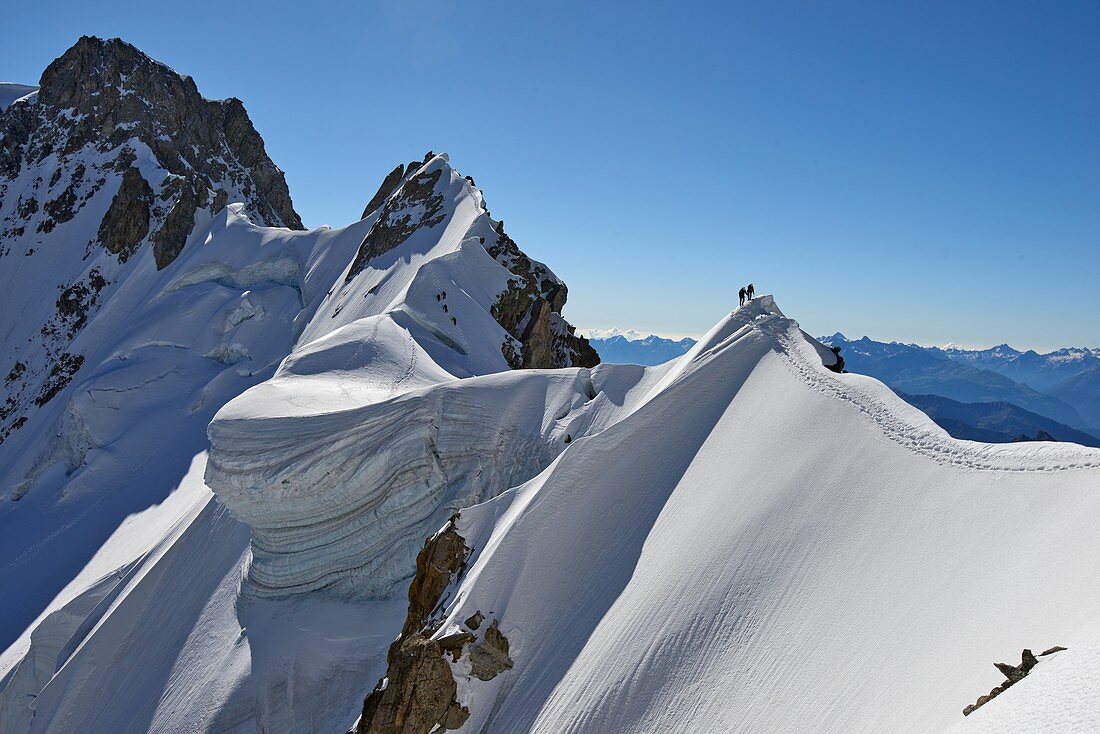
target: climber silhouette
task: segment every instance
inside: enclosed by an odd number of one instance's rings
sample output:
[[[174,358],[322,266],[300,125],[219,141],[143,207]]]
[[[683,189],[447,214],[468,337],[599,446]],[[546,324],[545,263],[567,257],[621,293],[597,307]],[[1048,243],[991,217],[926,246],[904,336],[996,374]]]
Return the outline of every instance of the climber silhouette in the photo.
[[[448,308],[447,304],[443,304],[443,309],[446,314],[448,312]]]
[[[746,288],[742,287],[739,292],[739,306],[743,306],[745,302],[746,298]]]
[[[755,295],[754,285],[751,283],[747,286],[746,293],[748,300],[752,300]]]
[[[453,325],[457,326],[457,321],[456,317],[452,316],[451,318]]]

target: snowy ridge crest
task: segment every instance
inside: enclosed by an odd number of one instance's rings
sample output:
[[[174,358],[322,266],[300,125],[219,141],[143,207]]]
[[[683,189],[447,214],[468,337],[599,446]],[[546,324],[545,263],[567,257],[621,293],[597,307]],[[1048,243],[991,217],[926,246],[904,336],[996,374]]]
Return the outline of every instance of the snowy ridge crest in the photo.
[[[469,665],[451,664],[465,731],[497,732],[769,730],[942,730],[959,720],[968,689],[981,690],[992,648],[1045,634],[1095,649],[1100,603],[1088,581],[1099,540],[1077,517],[1082,504],[1100,508],[1095,483],[1100,451],[1073,446],[987,445],[953,440],[875,380],[826,370],[823,360],[833,353],[808,337],[765,296],[726,318],[662,375],[618,421],[577,441],[531,481],[462,512],[453,529],[472,553],[420,633],[444,649],[477,634],[470,620],[491,619],[508,644],[509,670],[493,677],[475,675]],[[807,687],[804,671],[840,660],[846,673]],[[938,660],[936,677],[921,666],[896,666],[900,646],[906,658]],[[1011,552],[995,541],[1008,532],[1038,539]],[[1096,720],[1085,699],[1072,703],[1072,719]],[[839,707],[833,705],[854,677],[861,695]],[[1068,523],[1076,528],[1053,548],[1042,539]],[[1020,583],[1030,590],[1020,608],[1004,614]],[[898,637],[889,633],[904,618],[921,632]],[[959,573],[959,558],[965,555],[982,573]],[[453,657],[460,662],[476,651],[467,645]],[[1063,564],[1057,579],[1049,573],[1049,563]],[[401,677],[400,660],[386,674]],[[967,651],[945,659],[939,650]],[[940,622],[916,622],[931,612]],[[785,672],[776,676],[777,649]],[[899,705],[898,690],[914,691]],[[913,604],[934,596],[935,605]]]

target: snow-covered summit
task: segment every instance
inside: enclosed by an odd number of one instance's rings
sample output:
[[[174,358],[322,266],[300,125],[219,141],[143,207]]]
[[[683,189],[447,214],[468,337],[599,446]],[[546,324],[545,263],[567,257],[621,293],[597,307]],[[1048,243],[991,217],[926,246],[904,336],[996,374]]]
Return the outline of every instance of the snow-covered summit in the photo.
[[[37,92],[0,112],[0,309],[20,317],[6,320],[2,327],[4,383],[0,408],[0,445],[35,422],[37,413],[50,410],[78,372],[91,366],[94,337],[81,337],[109,301],[127,310],[148,302],[163,279],[156,274],[174,263],[188,242],[200,246],[192,232],[245,215],[256,225],[301,228],[281,173],[268,157],[239,100],[204,100],[192,82],[122,41],[83,37],[44,71]],[[237,207],[231,216],[224,212],[228,203]],[[101,325],[122,315],[99,319]]]

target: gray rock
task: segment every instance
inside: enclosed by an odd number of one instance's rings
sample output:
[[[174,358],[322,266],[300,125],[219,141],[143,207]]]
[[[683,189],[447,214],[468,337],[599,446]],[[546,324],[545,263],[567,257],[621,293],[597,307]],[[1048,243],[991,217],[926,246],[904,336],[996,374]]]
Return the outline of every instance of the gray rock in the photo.
[[[387,175],[372,198],[370,200],[363,211],[361,218],[362,220],[378,209],[389,196],[396,189],[403,179],[406,170],[404,166],[398,165]]]
[[[98,235],[99,242],[109,251],[117,255],[121,262],[125,262],[134,253],[149,231],[150,210],[152,205],[153,191],[138,169],[130,166],[126,170],[119,188],[113,199],[109,209],[100,224]]]
[[[491,680],[504,671],[513,668],[513,662],[509,655],[509,643],[506,637],[499,631],[497,621],[493,620],[486,629],[483,641],[472,646],[469,653],[473,674],[479,679],[485,681]]]
[[[1005,682],[991,690],[989,694],[979,697],[975,703],[967,706],[963,710],[963,715],[967,716],[975,710],[987,703],[1004,691],[1027,676],[1039,661],[1029,648],[1022,651],[1020,665],[1016,666],[1005,663],[994,663],[994,665],[1006,678]],[[1042,654],[1044,655],[1066,649],[1056,646]]]

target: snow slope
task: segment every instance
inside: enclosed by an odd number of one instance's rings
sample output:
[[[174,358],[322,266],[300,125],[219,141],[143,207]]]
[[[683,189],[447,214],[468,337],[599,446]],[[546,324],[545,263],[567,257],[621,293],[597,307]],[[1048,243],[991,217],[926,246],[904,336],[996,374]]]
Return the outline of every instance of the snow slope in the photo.
[[[95,722],[97,714],[79,702],[92,701],[119,716],[140,697],[144,707],[160,699],[155,686],[165,681],[139,672],[172,665],[172,641],[183,642],[210,594],[221,587],[227,616],[232,619],[238,579],[225,577],[248,551],[248,531],[215,505],[201,478],[205,464],[205,427],[220,405],[270,374],[293,344],[296,317],[317,304],[336,275],[327,272],[327,255],[346,265],[362,238],[363,222],[342,230],[303,233],[254,226],[233,205],[195,234],[199,246],[188,248],[170,268],[157,272],[146,251],[123,284],[73,342],[86,358],[78,378],[5,445],[4,483],[19,500],[0,503],[0,585],[23,590],[0,608],[0,627],[6,649],[0,657],[0,731],[24,731],[33,701],[36,730],[66,730],[64,715]],[[111,650],[118,676],[94,679],[110,687],[110,696],[95,686],[76,686],[66,673],[83,679],[97,669],[98,649]],[[176,547],[197,533],[208,556],[175,560],[171,580],[149,581],[147,575],[185,551]],[[168,646],[150,646],[136,635],[125,644],[105,635],[112,624],[164,635]],[[96,598],[105,579],[116,579],[106,610]],[[202,509],[195,517],[183,516],[180,503]],[[138,591],[154,595],[150,601],[132,601]],[[187,503],[180,497],[194,493],[203,499]],[[172,597],[185,593],[188,605]],[[129,673],[144,683],[135,687]]]
[[[577,440],[537,478],[462,513],[456,529],[475,550],[468,569],[450,592],[436,640],[463,628],[463,621],[479,610],[508,637],[514,668],[484,682],[456,664],[460,700],[472,712],[462,731],[513,732],[699,731],[930,732],[961,723],[974,728],[996,715],[1020,722],[995,699],[962,723],[961,709],[1002,679],[990,664],[1029,647],[1063,644],[1079,655],[1077,672],[1096,686],[1094,658],[1100,627],[1100,591],[1095,582],[1100,545],[1093,523],[1100,509],[1100,451],[1068,445],[989,445],[955,440],[872,378],[834,374],[821,367],[820,352],[763,296],[722,322],[668,372],[642,405],[597,435]],[[1092,731],[1100,724],[1093,696],[1057,698],[1067,730]],[[1006,701],[1020,700],[1060,672],[1053,663],[1005,694]]]
[[[113,287],[67,347],[85,358],[75,377],[4,442],[0,470],[15,502],[0,503],[0,583],[25,590],[0,609],[0,732],[68,731],[81,721],[95,731],[143,730],[284,731],[338,729],[350,724],[404,614],[403,590],[418,537],[437,526],[442,512],[500,492],[535,474],[565,445],[567,432],[606,421],[604,401],[593,401],[589,370],[533,371],[535,383],[513,376],[503,346],[527,347],[496,320],[500,298],[519,292],[523,307],[543,303],[516,271],[517,250],[490,255],[487,244],[503,240],[502,227],[487,214],[481,193],[440,155],[412,165],[380,210],[345,228],[302,232],[256,225],[236,203],[200,221],[176,260],[159,270],[148,247],[111,272]],[[418,430],[444,407],[449,418],[468,410],[470,425],[447,421],[434,456],[448,458],[444,491],[420,494],[419,476],[405,492],[367,485],[361,515],[348,500],[355,486],[395,467],[373,453],[373,442],[391,443],[391,457],[433,458]],[[311,483],[317,476],[299,467],[280,474],[279,493],[260,494],[262,462],[291,465],[296,458],[324,468],[333,489],[300,507],[282,480],[299,472]],[[208,473],[226,480],[218,503],[200,480],[208,472],[206,426],[224,403],[261,382],[220,416],[210,435],[225,438]],[[522,332],[568,360],[569,326],[552,311],[546,333]],[[393,247],[363,260],[361,255],[384,216],[399,224]],[[441,207],[430,219],[404,196],[407,183],[433,180],[427,192]],[[373,522],[391,533],[363,547],[343,537]],[[343,567],[309,544],[330,537],[346,556]],[[453,402],[445,388],[471,375],[488,375],[484,384],[455,392]],[[645,375],[628,369],[608,384],[622,393]],[[547,288],[564,287],[543,265],[525,260]],[[496,441],[480,454],[469,445],[482,428]],[[329,587],[343,592],[305,597],[299,592]],[[339,449],[354,451],[361,463],[348,462]],[[481,423],[484,415],[496,412],[495,427]],[[424,481],[438,488],[439,471]],[[234,495],[234,473],[245,478]],[[229,516],[222,502],[252,528]]]

